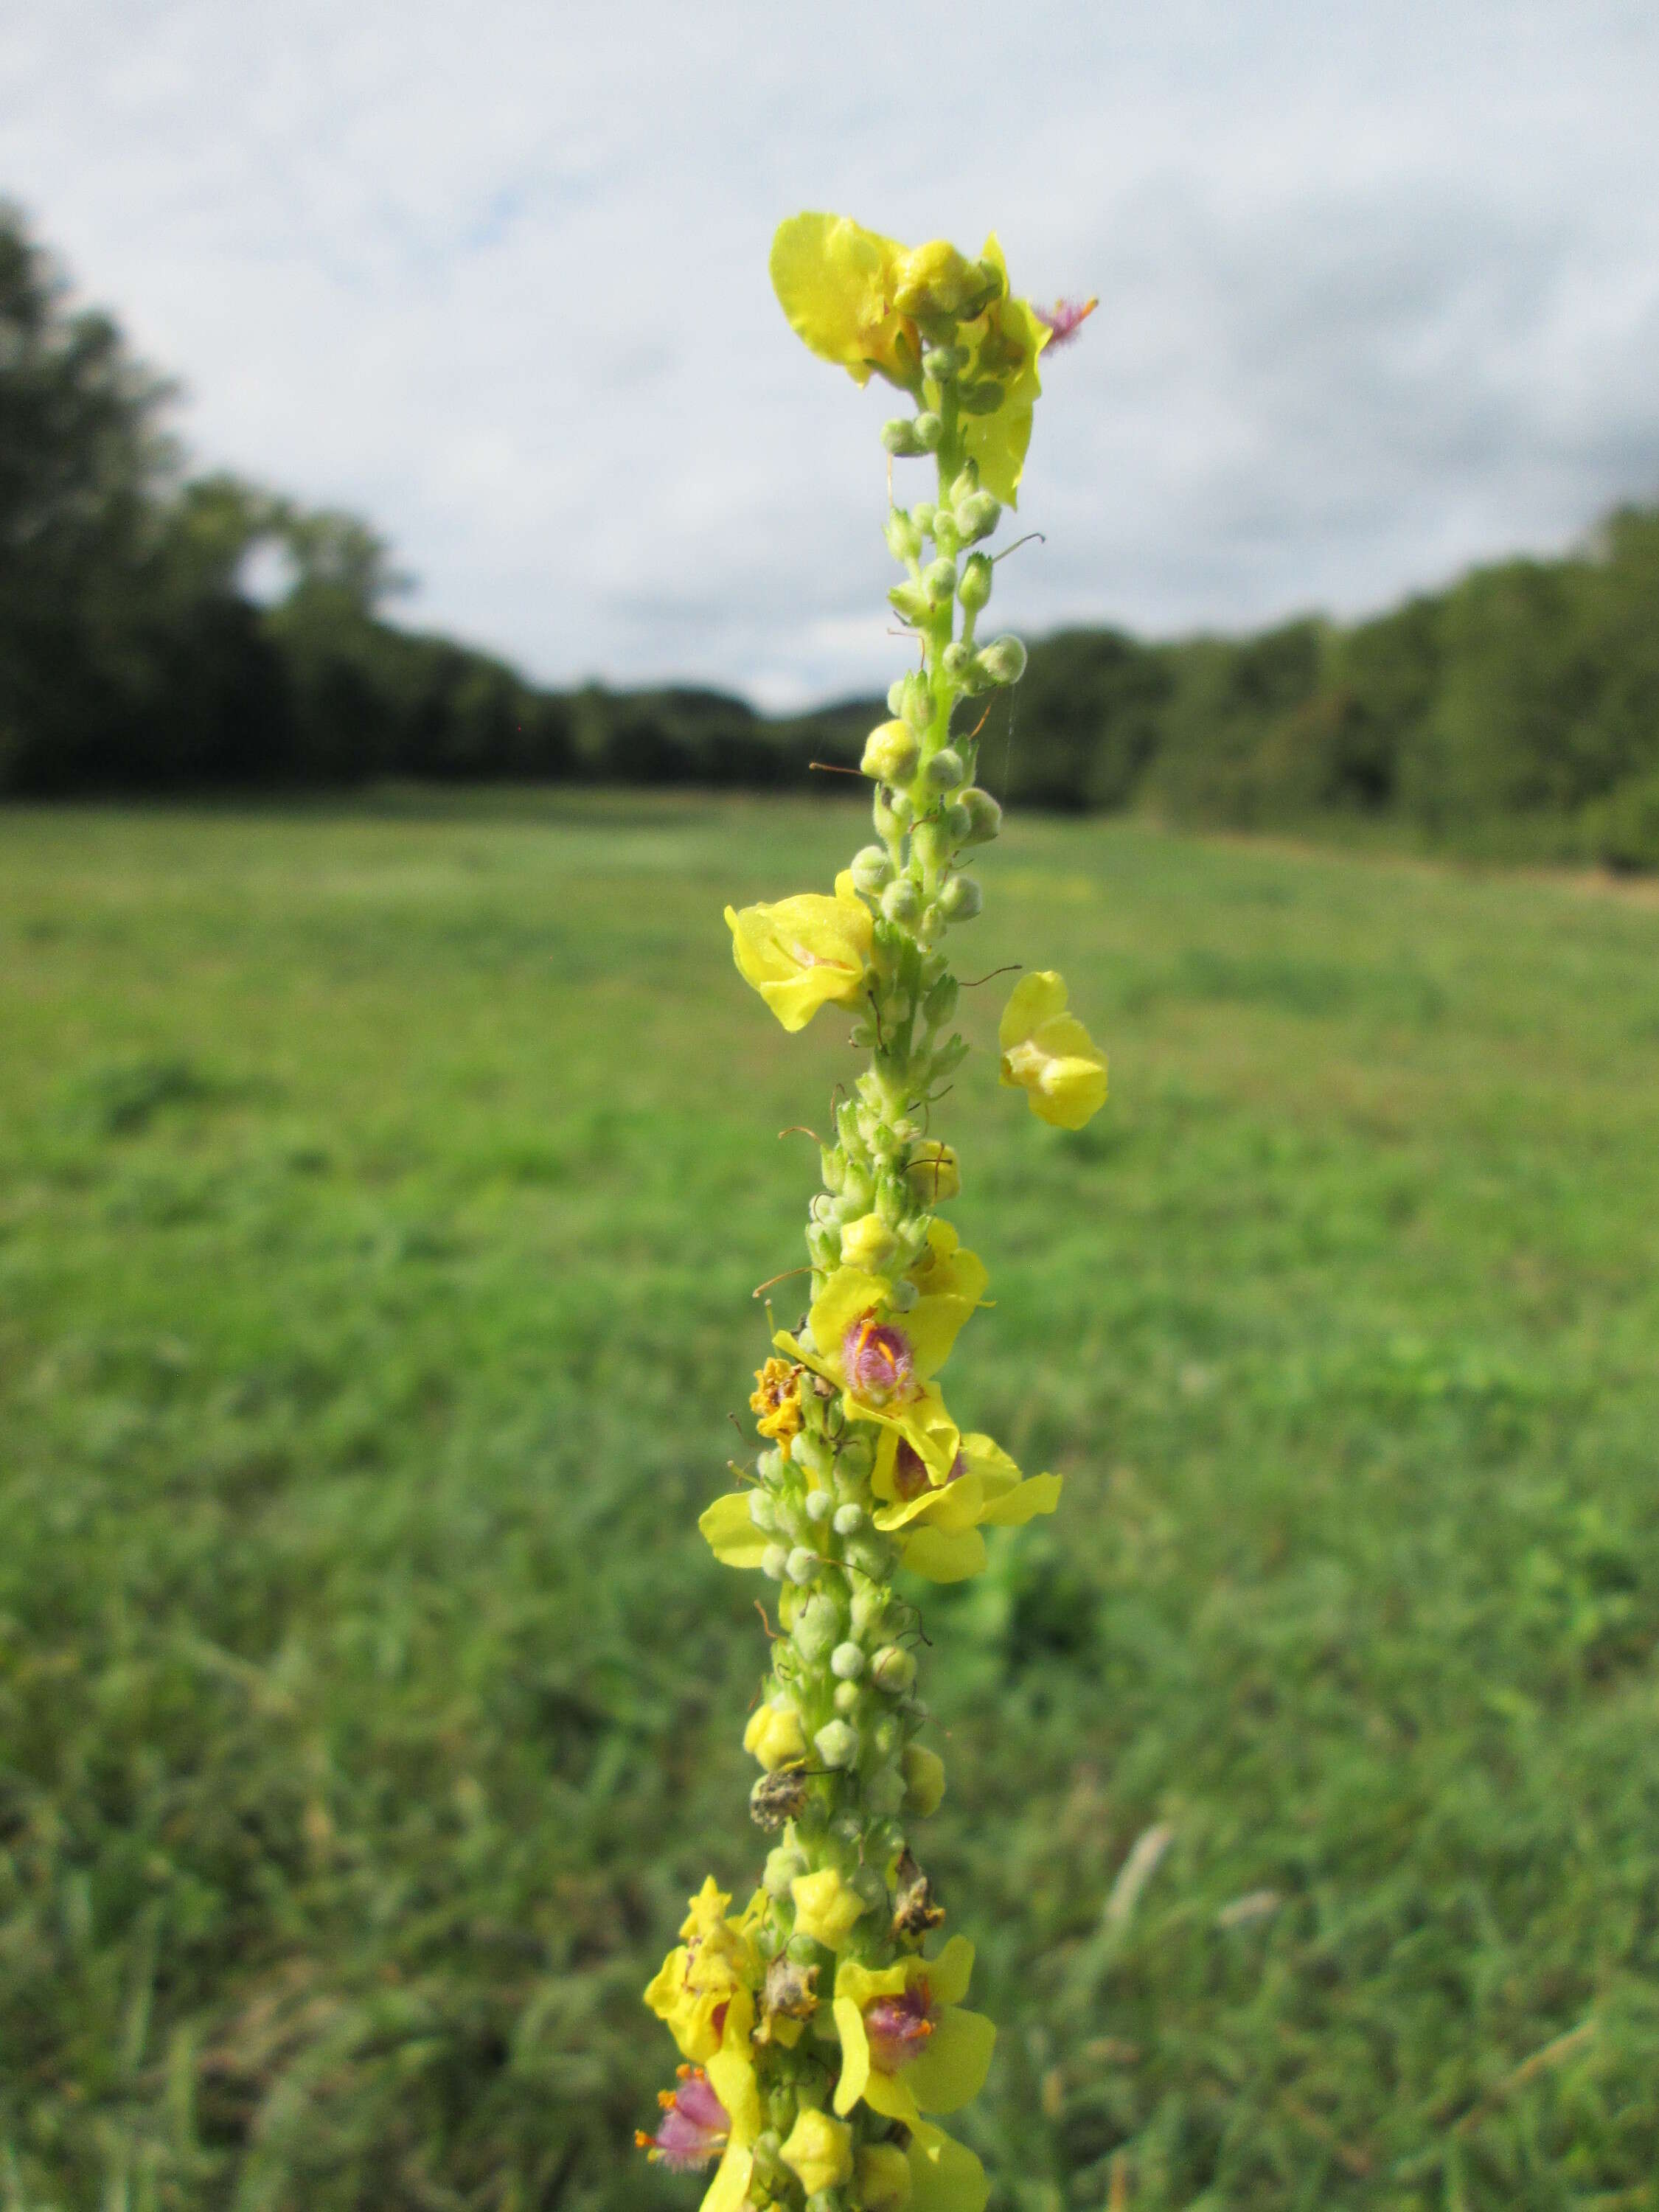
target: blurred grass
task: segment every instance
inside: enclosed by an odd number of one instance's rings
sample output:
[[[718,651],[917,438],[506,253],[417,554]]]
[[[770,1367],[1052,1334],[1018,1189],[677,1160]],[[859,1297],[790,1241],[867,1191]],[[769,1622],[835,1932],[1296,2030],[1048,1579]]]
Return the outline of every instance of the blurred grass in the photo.
[[[707,1866],[740,1890],[759,1858],[737,1736],[762,1659],[753,1583],[714,1568],[695,1535],[764,1340],[750,1285],[794,1262],[811,1147],[774,1131],[817,1116],[850,1057],[827,1021],[787,1041],[732,973],[720,906],[827,880],[857,830],[841,809],[564,797],[281,813],[18,812],[0,830],[0,2207],[620,2211],[696,2202],[626,2148],[673,2054],[637,1996]],[[1124,826],[1024,823],[985,862],[988,912],[963,963],[1058,964],[1114,1054],[1114,1102],[1075,1138],[1042,1130],[972,1060],[944,1111],[968,1166],[957,1218],[994,1273],[953,1403],[1069,1483],[1059,1520],[1003,1547],[989,1578],[929,1601],[930,1685],[952,1779],[928,1854],[1004,2028],[989,2092],[963,2126],[1000,2174],[999,2208],[1645,2207],[1659,2166],[1659,909],[1537,882],[1182,841]],[[982,1042],[1007,984],[969,994]]]

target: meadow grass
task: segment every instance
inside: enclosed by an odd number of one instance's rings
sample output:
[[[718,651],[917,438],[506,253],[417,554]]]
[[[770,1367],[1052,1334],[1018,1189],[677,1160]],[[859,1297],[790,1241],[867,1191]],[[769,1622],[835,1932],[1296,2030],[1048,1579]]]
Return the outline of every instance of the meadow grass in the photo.
[[[760,1859],[738,1737],[762,1662],[761,1585],[708,1559],[694,1518],[720,1489],[764,1328],[751,1286],[797,1263],[811,1142],[851,1058],[834,1015],[787,1040],[732,972],[720,905],[827,882],[860,832],[842,808],[583,795],[270,811],[19,811],[0,828],[0,2206],[648,2212],[699,2198],[629,2148],[674,2054],[638,1996],[708,1865],[741,1896]],[[927,1598],[927,1686],[951,1784],[925,1853],[1003,2027],[988,2093],[962,2125],[998,2176],[997,2209],[1646,2207],[1659,2169],[1659,908],[1541,882],[1177,839],[1123,825],[1022,822],[991,854],[964,971],[1053,963],[1113,1053],[1113,1101],[1075,1137],[1040,1127],[977,1053],[940,1113],[966,1164],[956,1219],[991,1267],[994,1297],[951,1369],[962,1416],[1068,1480],[1058,1519],[1002,1540],[988,1578]],[[991,1041],[1007,977],[964,996],[975,1042]]]

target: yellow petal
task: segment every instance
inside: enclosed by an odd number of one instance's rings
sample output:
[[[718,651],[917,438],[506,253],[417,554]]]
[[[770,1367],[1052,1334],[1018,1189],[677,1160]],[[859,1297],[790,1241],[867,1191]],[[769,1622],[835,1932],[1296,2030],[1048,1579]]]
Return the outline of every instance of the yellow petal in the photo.
[[[791,326],[817,356],[846,368],[862,386],[875,370],[907,390],[918,385],[920,348],[915,325],[895,305],[891,296],[894,270],[903,248],[847,218],[811,211],[784,221],[775,234],[769,264],[775,290]]]
[[[861,2006],[850,1996],[837,1994],[834,2004],[834,2017],[840,2039],[842,2065],[834,2100],[835,2111],[844,2118],[863,2095],[871,2071],[868,2042],[863,2022]]]
[[[717,2172],[702,2203],[701,2212],[744,2212],[753,2167],[752,2153],[746,2148],[741,2148],[729,2142]]]
[[[981,1516],[985,1525],[1023,1525],[1037,1514],[1050,1514],[1056,1510],[1062,1486],[1060,1477],[1045,1473],[1019,1483],[1013,1490],[987,1504]]]
[[[730,2124],[730,2142],[744,2148],[752,2143],[761,2131],[763,2115],[754,2065],[750,2057],[747,2030],[742,2036],[740,2047],[730,2032],[733,2024],[729,2012],[722,2048],[708,2059],[706,2069],[708,2082],[726,2112]]]
[[[914,2127],[907,2152],[911,2163],[912,2192],[907,2212],[983,2212],[988,2195],[988,2182],[976,2155],[939,2130],[922,2121]]]
[[[1067,989],[1058,971],[1034,971],[1023,976],[1012,992],[999,1025],[999,1045],[1005,1053],[1031,1034],[1037,1026],[1064,1013],[1067,1002]]]
[[[738,1569],[758,1568],[770,1539],[755,1527],[750,1516],[748,1492],[727,1493],[713,1502],[699,1518],[698,1527],[716,1558],[723,1563]]]
[[[908,1536],[901,1563],[910,1571],[933,1582],[949,1584],[982,1571],[988,1561],[984,1542],[977,1529],[939,1530],[924,1526]]]
[[[926,2045],[905,2068],[908,2084],[921,2110],[940,2113],[954,2112],[979,2094],[988,2070],[996,2032],[994,2024],[986,2016],[957,2007],[947,2007]]]
[[[906,1809],[920,1818],[928,1817],[936,1810],[945,1791],[945,1771],[942,1759],[928,1747],[913,1742],[906,1747],[903,1756],[903,1771],[907,1793]]]
[[[840,1374],[843,1343],[848,1330],[866,1314],[884,1309],[891,1289],[887,1279],[855,1267],[842,1267],[833,1271],[811,1307],[808,1324],[820,1358]]]
[[[962,1936],[952,1936],[935,1959],[924,1962],[924,1971],[930,1991],[937,2002],[944,2006],[958,2006],[968,1993],[975,1955],[974,1943]]]

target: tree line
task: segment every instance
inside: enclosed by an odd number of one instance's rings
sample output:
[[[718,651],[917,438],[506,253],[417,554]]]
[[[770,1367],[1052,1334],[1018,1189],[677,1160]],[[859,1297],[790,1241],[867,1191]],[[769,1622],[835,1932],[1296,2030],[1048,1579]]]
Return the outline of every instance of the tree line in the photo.
[[[173,390],[137,361],[108,315],[74,305],[62,276],[15,211],[0,209],[0,793],[15,797],[355,784],[374,779],[587,781],[835,792],[845,783],[810,764],[853,768],[880,702],[852,700],[793,718],[763,718],[741,698],[697,688],[549,690],[486,653],[392,624],[386,611],[403,583],[380,536],[355,516],[308,509],[228,475],[192,476],[166,422]],[[1255,635],[1148,642],[1109,629],[1078,629],[1039,642],[980,751],[988,781],[1018,802],[1072,811],[1152,807],[1178,819],[1265,830],[1373,820],[1445,844],[1659,866],[1659,507],[1621,508],[1570,557],[1490,564],[1374,619],[1345,625],[1311,616]],[[280,580],[275,593],[250,586],[258,561]]]

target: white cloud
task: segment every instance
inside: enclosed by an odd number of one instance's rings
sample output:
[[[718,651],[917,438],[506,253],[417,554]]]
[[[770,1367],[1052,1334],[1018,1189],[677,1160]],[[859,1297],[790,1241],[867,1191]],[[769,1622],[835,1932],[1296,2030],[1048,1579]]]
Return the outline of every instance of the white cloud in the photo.
[[[1101,312],[1048,374],[1021,517],[1047,535],[1000,572],[1000,618],[1035,631],[1065,619],[1113,619],[1156,629],[1250,623],[1297,607],[1375,605],[1485,552],[1565,542],[1612,500],[1659,491],[1659,24],[1644,6],[1374,0],[1365,9],[1183,4],[775,8],[619,0],[611,4],[294,0],[280,12],[198,0],[61,0],[0,32],[0,106],[13,192],[151,356],[187,380],[186,430],[201,456],[372,518],[422,581],[407,615],[507,650],[546,678],[697,676],[784,702],[882,682],[903,653],[886,634],[878,425],[885,405],[800,352],[775,312],[764,272],[773,222],[800,204],[839,206],[901,234],[1001,233],[1022,289],[1099,291]]]

